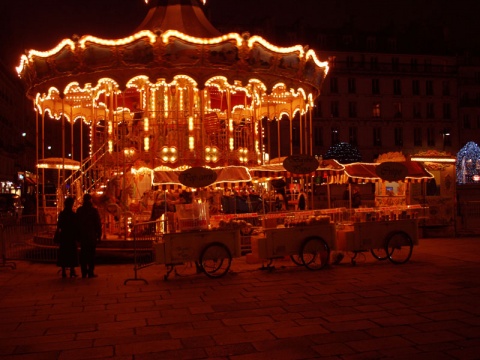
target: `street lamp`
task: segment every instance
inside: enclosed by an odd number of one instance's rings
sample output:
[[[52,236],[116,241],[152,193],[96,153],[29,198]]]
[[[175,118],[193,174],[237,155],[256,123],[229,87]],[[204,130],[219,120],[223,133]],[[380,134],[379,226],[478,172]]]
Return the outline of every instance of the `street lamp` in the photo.
[[[450,146],[450,138],[449,138],[451,134],[450,131],[450,129],[446,128],[444,128],[441,132],[443,139],[443,150],[444,148],[444,151],[446,146]]]
[[[21,197],[25,199],[27,192],[27,184],[26,180],[27,176],[27,157],[26,136],[26,132],[22,132],[21,137],[22,135],[23,149],[23,184]]]

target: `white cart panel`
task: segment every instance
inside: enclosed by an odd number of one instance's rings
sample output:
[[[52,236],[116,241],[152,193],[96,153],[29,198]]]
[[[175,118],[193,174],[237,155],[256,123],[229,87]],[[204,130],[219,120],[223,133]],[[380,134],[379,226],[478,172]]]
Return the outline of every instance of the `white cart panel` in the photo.
[[[351,226],[345,226],[345,228],[337,231],[336,243],[333,249],[340,251],[358,251],[379,248],[383,247],[388,236],[390,233],[399,231],[403,232],[410,236],[414,245],[418,245],[418,220],[414,219],[406,219],[404,220],[380,221],[363,222],[355,223]]]
[[[155,250],[157,263],[170,264],[175,264],[193,261],[198,261],[203,250],[208,245],[217,242],[226,246],[229,250],[233,258],[241,256],[240,241],[240,234],[239,230],[208,230],[206,231],[183,232],[177,233],[169,233],[164,235],[162,241],[156,245]]]
[[[319,224],[317,225],[295,226],[296,227],[269,229],[265,229],[263,235],[256,237],[252,239],[252,253],[258,257],[264,259],[281,257],[291,255],[298,255],[305,239],[313,236],[322,238],[330,248],[334,245],[335,239],[335,224]]]

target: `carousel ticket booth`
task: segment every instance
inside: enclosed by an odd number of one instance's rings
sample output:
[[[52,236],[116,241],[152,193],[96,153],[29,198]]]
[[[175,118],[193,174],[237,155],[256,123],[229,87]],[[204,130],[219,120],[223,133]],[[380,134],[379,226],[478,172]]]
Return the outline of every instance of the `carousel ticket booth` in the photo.
[[[421,203],[412,198],[412,189],[415,184],[423,184],[433,177],[420,163],[409,161],[370,163],[354,163],[345,165],[345,172],[350,181],[356,183],[366,183],[371,182],[375,183],[375,200],[374,198],[375,207],[398,206],[403,206],[417,203]]]
[[[448,153],[429,150],[431,151],[421,152],[412,156],[412,161],[420,162],[433,177],[425,182],[417,184],[412,184],[410,196],[413,203],[418,203],[425,204],[429,210],[428,216],[421,225],[423,229],[423,237],[438,237],[455,236],[456,230],[456,171],[455,166],[456,158]]]
[[[349,183],[373,183],[375,187],[374,207],[366,207],[362,206],[355,210],[355,216],[362,218],[366,216],[378,217],[380,211],[385,217],[385,213],[391,219],[399,219],[406,218],[410,215],[418,220],[419,225],[423,227],[429,216],[428,204],[422,199],[417,197],[417,189],[424,189],[429,180],[435,177],[428,171],[427,171],[421,162],[406,160],[404,156],[400,153],[388,153],[379,157],[376,163],[354,163],[345,165],[345,173]]]

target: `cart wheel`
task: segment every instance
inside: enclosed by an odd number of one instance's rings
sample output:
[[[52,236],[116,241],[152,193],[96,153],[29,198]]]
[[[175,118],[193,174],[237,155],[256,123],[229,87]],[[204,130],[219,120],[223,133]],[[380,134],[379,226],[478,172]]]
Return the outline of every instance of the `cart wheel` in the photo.
[[[304,265],[302,261],[301,254],[296,254],[294,255],[290,255],[291,261],[295,264],[299,266],[303,266]]]
[[[373,247],[370,251],[372,255],[375,259],[380,260],[380,261],[388,259],[388,255],[385,248],[379,248],[375,249]]]
[[[322,238],[318,237],[310,237],[305,240],[301,248],[301,258],[304,265],[310,270],[318,270],[325,267],[328,263],[329,258],[330,254],[330,250],[328,245]]]
[[[215,242],[206,246],[203,250],[200,257],[200,265],[203,271],[208,277],[213,278],[218,278],[224,276],[228,271],[231,265],[232,257],[230,252],[228,248],[222,243]]]
[[[404,232],[399,231],[390,234],[386,241],[386,246],[385,250],[390,261],[395,264],[403,264],[407,262],[410,258],[412,254],[413,248],[413,242],[410,236]]]

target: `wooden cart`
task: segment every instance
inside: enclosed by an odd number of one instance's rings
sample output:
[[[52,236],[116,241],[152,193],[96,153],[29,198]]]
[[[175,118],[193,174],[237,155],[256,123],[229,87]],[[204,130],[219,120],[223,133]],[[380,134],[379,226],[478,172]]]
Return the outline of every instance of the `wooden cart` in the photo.
[[[268,269],[274,259],[282,258],[289,255],[297,265],[303,265],[310,270],[318,270],[326,266],[328,262],[331,248],[334,244],[335,240],[335,224],[325,224],[305,225],[282,228],[271,228],[264,229],[257,235],[252,238],[252,253],[257,257],[261,259],[266,259],[270,261],[266,266]]]
[[[218,278],[224,276],[229,270],[233,258],[241,256],[240,241],[240,231],[238,230],[209,230],[185,232],[171,233],[164,234],[161,241],[155,245],[155,258],[157,263],[166,265],[167,269],[167,273],[164,277],[165,281],[173,270],[175,266],[189,262],[195,262],[197,269],[203,271],[209,278]]]
[[[395,264],[405,264],[411,257],[414,245],[418,245],[418,219],[402,219],[400,220],[372,221],[358,222],[347,225],[339,225],[337,229],[336,240],[334,250],[352,253],[352,264],[356,264],[356,258],[359,253],[369,251],[377,260],[384,260],[388,259]]]

